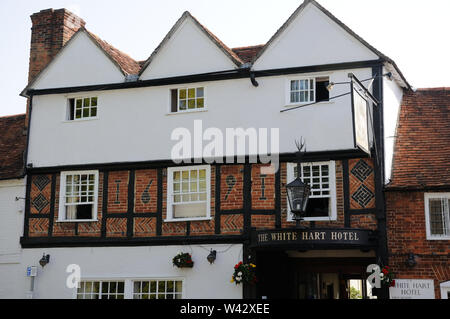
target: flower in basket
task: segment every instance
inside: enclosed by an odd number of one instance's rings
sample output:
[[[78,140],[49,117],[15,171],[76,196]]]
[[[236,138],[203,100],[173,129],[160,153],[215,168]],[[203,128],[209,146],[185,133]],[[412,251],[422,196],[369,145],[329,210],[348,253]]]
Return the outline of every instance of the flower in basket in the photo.
[[[380,275],[380,279],[383,285],[385,285],[389,287],[391,287],[395,286],[395,279],[394,281],[395,274],[391,269],[389,266],[384,266],[381,271]]]
[[[184,267],[192,268],[194,263],[190,254],[188,253],[184,253],[180,252],[174,257],[173,258],[173,265],[178,267],[179,268],[186,268]]]
[[[235,284],[245,283],[254,284],[257,282],[255,265],[251,263],[247,264],[244,264],[241,260],[239,263],[234,266],[234,272],[232,276],[231,282],[235,282]]]

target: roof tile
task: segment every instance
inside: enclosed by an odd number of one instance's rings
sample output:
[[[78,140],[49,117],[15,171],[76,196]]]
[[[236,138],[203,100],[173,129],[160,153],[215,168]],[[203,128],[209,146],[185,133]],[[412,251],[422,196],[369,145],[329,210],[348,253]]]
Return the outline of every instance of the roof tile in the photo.
[[[399,116],[399,121],[397,129],[397,136],[394,153],[392,176],[388,188],[420,188],[442,186],[450,186],[450,88],[435,88],[419,89],[415,92],[408,91],[404,94]]]

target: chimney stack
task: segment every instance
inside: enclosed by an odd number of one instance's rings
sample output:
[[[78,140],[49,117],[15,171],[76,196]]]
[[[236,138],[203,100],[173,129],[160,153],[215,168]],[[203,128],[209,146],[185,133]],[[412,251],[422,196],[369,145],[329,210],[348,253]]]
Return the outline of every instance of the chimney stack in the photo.
[[[31,15],[32,25],[29,66],[28,82],[31,82],[36,76],[53,58],[59,51],[81,27],[85,27],[85,21],[76,15],[66,9],[46,9]],[[28,99],[26,113],[26,126],[28,126],[29,108],[29,101]]]
[[[29,71],[28,81],[31,81],[52,59],[72,36],[79,29],[85,25],[85,21],[80,18],[66,9],[47,9],[31,15],[32,25],[32,29],[30,50]]]

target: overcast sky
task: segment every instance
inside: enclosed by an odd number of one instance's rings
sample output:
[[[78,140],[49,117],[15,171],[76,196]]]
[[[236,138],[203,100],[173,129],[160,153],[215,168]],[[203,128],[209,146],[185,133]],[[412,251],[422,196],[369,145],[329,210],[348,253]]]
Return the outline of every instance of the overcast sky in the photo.
[[[20,91],[26,86],[28,66],[31,25],[30,15],[43,9],[52,8],[57,9],[65,7],[77,14],[86,21],[86,28],[114,46],[137,60],[145,60],[160,42],[183,12],[187,10],[227,45],[233,47],[262,44],[267,41],[303,1],[299,0],[167,0],[160,1],[152,0],[143,1],[133,0],[120,1],[106,0],[0,0],[0,94],[0,116],[25,112],[25,99],[19,96]],[[318,0],[322,5],[369,43],[395,61],[411,85],[416,88],[423,87],[450,86],[450,15],[450,0]]]

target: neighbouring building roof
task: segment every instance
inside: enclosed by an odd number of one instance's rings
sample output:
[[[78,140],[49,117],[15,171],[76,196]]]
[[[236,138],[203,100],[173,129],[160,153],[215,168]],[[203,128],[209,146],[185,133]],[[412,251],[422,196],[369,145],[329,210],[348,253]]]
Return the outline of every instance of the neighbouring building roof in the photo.
[[[396,136],[391,182],[387,186],[387,188],[411,188],[418,189],[434,187],[450,186],[450,87],[419,89],[415,92],[409,91],[405,92],[400,110]]]
[[[21,114],[17,115],[1,117],[0,118],[0,180],[9,179],[20,178],[24,176],[24,154],[26,147],[25,118],[25,114]]]

